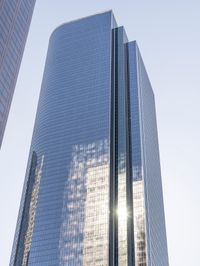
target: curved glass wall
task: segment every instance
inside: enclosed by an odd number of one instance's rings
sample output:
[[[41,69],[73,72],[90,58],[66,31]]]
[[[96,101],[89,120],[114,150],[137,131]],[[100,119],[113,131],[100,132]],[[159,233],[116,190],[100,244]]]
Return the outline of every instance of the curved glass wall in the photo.
[[[111,66],[111,44],[112,12],[108,12],[60,26],[51,36],[42,86],[30,152],[35,151],[39,162],[45,157],[40,182],[40,188],[38,192],[36,214],[34,218],[34,227],[28,249],[28,260],[26,249],[27,244],[25,240],[24,255],[24,262],[26,259],[28,265],[96,265],[108,265],[108,250],[109,184],[109,168],[110,106]],[[16,240],[20,235],[20,225],[21,217],[20,214],[16,234]],[[25,194],[22,198],[21,209],[27,200]],[[19,246],[19,241],[14,244]],[[28,173],[25,179],[28,180]]]

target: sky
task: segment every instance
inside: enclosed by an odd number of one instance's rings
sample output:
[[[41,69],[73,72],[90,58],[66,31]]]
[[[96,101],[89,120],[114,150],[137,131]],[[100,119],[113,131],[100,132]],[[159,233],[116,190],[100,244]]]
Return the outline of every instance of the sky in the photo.
[[[45,61],[49,38],[53,30],[60,24],[82,17],[110,9],[112,9],[119,25],[124,25],[130,40],[137,40],[155,94],[161,163],[165,210],[170,266],[200,266],[200,260],[199,244],[200,234],[200,172],[198,167],[200,158],[200,18],[199,14],[200,8],[200,1],[173,0],[163,1],[153,0],[149,1],[141,0],[55,0],[36,0],[36,4],[13,100],[0,154],[0,265],[4,266],[8,265],[11,251],[28,156]]]

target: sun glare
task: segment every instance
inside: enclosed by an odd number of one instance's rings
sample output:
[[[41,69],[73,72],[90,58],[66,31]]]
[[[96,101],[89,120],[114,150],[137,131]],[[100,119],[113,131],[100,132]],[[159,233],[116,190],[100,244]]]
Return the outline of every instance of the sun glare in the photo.
[[[117,214],[120,219],[125,220],[128,218],[128,212],[127,207],[123,205],[124,206],[119,206],[117,210]]]

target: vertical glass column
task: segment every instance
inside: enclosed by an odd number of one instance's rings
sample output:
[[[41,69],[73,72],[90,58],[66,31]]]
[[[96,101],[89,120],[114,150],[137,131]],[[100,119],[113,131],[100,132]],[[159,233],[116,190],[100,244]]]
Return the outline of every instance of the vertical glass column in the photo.
[[[128,265],[127,260],[127,220],[128,214],[127,210],[126,193],[126,136],[126,121],[125,117],[126,113],[125,100],[125,89],[126,91],[125,82],[125,69],[124,46],[124,41],[123,43],[124,35],[124,31],[122,27],[119,27],[116,32],[117,45],[116,49],[117,53],[116,55],[117,57],[116,72],[117,70],[116,88],[118,97],[117,100],[118,113],[117,130],[118,134],[117,135],[118,139],[117,156],[117,165],[118,187],[118,204],[117,208],[118,226],[118,266],[124,266]]]
[[[111,236],[110,241],[110,245],[112,254],[110,255],[111,259],[109,265],[130,266],[134,265],[134,258],[133,215],[132,183],[131,164],[131,155],[130,142],[131,138],[130,133],[130,119],[129,96],[128,59],[127,38],[123,27],[120,27],[113,30],[113,37],[112,70],[113,68],[112,77],[112,86],[111,113],[111,155],[112,161],[111,166],[111,178],[110,189],[111,187],[110,199],[112,204],[111,208],[110,225],[110,232]]]
[[[129,61],[129,76],[130,98],[130,104],[131,126],[131,138],[132,172],[132,179],[133,201],[133,215],[134,236],[135,258],[135,266],[141,266],[139,265],[147,266],[147,249],[146,230],[145,209],[144,186],[144,180],[142,164],[141,134],[141,117],[139,88],[138,71],[137,67],[138,61],[137,56],[136,43],[131,41],[128,45]]]

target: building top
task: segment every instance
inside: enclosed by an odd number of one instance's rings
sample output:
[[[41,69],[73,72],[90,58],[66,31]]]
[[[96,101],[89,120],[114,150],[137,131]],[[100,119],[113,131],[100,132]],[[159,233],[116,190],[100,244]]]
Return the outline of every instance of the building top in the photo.
[[[72,20],[68,22],[65,22],[61,24],[57,27],[55,28],[51,35],[52,36],[56,31],[64,26],[66,26],[66,25],[81,21],[82,20],[94,17],[98,15],[103,15],[107,13],[110,13],[114,18],[115,19],[112,9],[108,9],[110,10],[106,10],[92,15],[90,15],[76,19]]]

